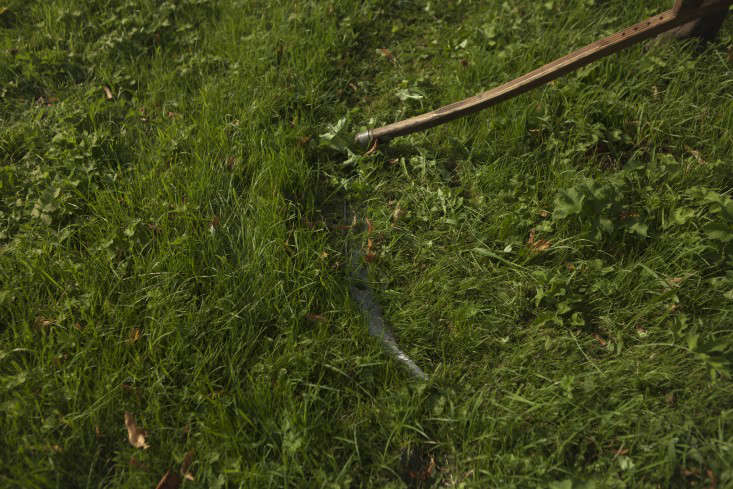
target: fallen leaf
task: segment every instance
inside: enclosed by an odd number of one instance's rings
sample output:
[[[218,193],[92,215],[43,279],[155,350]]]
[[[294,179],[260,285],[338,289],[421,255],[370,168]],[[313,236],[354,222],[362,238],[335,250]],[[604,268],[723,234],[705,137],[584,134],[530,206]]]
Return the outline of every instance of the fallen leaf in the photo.
[[[373,226],[372,221],[368,218],[366,218],[367,229],[367,233],[370,234],[372,233],[374,229]]]
[[[300,146],[304,146],[313,138],[310,136],[301,136],[303,137],[299,137],[297,141]]]
[[[390,61],[394,63],[395,61],[394,55],[391,52],[391,51],[385,48],[378,48],[378,50],[377,50],[379,53]]]
[[[620,220],[627,220],[627,219],[639,217],[639,213],[638,212],[630,211],[622,211],[619,215]]]
[[[542,239],[537,239],[535,236],[535,232],[533,228],[529,234],[528,244],[533,252],[539,253],[545,251],[551,247],[551,241]]]
[[[128,433],[128,441],[133,447],[146,449],[150,446],[145,441],[146,432],[137,426],[134,416],[129,412],[124,412],[124,418]]]
[[[399,203],[398,202],[391,216],[393,224],[397,222],[405,213],[405,212],[401,207]]]
[[[369,263],[373,262],[377,257],[376,253],[373,252],[372,249],[374,246],[374,242],[370,237],[367,241],[367,245],[366,250],[364,254],[364,259]],[[371,230],[372,223],[367,218],[367,222]]]
[[[532,245],[533,251],[537,252],[541,252],[545,251],[550,248],[551,244],[552,243],[548,240],[539,239]]]
[[[147,465],[143,463],[138,460],[133,456],[132,455],[129,461],[129,465],[132,467],[143,470],[148,470],[148,469]]]
[[[319,255],[319,257],[321,260],[326,259],[329,255],[326,251],[322,251]]]
[[[176,472],[169,469],[163,476],[157,485],[155,489],[178,489],[181,485],[183,480],[181,476]]]
[[[234,156],[229,156],[226,161],[226,165],[228,170],[232,170],[236,165],[237,161],[237,158]]]
[[[599,335],[595,333],[592,335],[604,348],[607,344],[607,341],[604,339]]]
[[[36,318],[36,322],[35,323],[37,327],[45,328],[49,328],[54,325],[56,324],[55,320],[49,319],[42,316],[40,316]]]
[[[423,481],[427,481],[432,475],[435,469],[436,465],[435,461],[433,456],[430,456],[430,460],[426,467],[424,467],[417,471],[409,471],[409,476],[413,479]]]
[[[672,392],[671,392],[665,395],[665,402],[669,405],[671,406],[674,405],[675,401],[675,394]]]
[[[685,149],[694,157],[698,164],[703,165],[707,164],[706,163],[706,162],[701,156],[699,151],[695,150],[688,146],[685,146]]]
[[[139,340],[140,336],[141,336],[139,328],[133,328],[130,332],[129,343],[133,344],[134,343]]]
[[[193,456],[194,452],[190,449],[185,455],[180,468],[180,472],[185,479],[193,481],[195,477],[190,473],[189,468],[193,460]]]
[[[107,100],[111,100],[114,98],[112,93],[109,87],[105,85],[103,87]]]
[[[681,277],[675,277],[667,279],[667,283],[670,285],[678,286],[682,281],[684,279]]]
[[[542,218],[547,218],[550,214],[550,212],[546,210],[541,210],[540,209],[539,214]]]
[[[365,153],[365,157],[367,155],[369,155],[375,152],[378,146],[378,139],[374,139],[369,150]]]
[[[710,482],[710,484],[709,489],[716,489],[717,487],[717,480],[714,473],[713,473],[711,469],[707,469],[706,472],[708,478]]]

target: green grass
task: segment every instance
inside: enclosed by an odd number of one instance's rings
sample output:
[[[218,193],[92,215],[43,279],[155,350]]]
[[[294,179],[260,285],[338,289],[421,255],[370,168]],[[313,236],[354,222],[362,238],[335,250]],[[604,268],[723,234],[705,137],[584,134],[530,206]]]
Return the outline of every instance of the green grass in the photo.
[[[183,487],[461,487],[634,487],[733,487],[733,283],[731,249],[733,218],[733,21],[727,20],[717,42],[701,48],[692,43],[646,42],[485,112],[401,139],[368,155],[343,143],[361,128],[394,121],[488,89],[669,6],[664,0],[638,2],[578,0],[490,2],[366,1],[154,0],[4,1],[0,10],[0,487],[150,487],[193,450],[192,480]],[[347,236],[341,225],[345,200],[373,222],[370,279],[400,344],[431,377],[427,384],[416,383],[367,335],[365,322],[349,295]],[[129,410],[148,433],[146,451],[129,445],[123,416]]]

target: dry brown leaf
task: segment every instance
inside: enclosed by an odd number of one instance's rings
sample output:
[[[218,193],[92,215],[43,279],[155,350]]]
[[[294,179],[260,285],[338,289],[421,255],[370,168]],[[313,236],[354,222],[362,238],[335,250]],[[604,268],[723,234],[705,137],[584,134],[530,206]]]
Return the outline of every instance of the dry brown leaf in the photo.
[[[114,98],[112,93],[109,87],[105,85],[103,87],[107,100],[111,100]]]
[[[365,260],[370,263],[376,260],[376,255],[373,251],[373,240],[370,238],[368,238],[366,250],[364,256],[365,254]],[[367,221],[371,227],[371,223],[367,220]]]
[[[129,464],[130,466],[138,469],[145,470],[147,471],[148,469],[147,465],[142,462],[138,460],[133,456],[130,457]]]
[[[128,435],[128,441],[133,447],[146,449],[150,446],[145,441],[146,432],[136,425],[134,416],[129,411],[124,413],[125,426],[127,427]]]
[[[139,328],[133,328],[130,332],[129,339],[129,343],[133,344],[137,341],[138,341],[141,335]]]
[[[592,336],[604,347],[607,345],[607,341],[597,334],[595,332]]]
[[[706,474],[710,482],[709,489],[716,489],[717,487],[717,480],[715,476],[715,475],[711,469],[706,469]]]
[[[378,48],[379,52],[390,61],[394,63],[395,61],[394,55],[391,52],[391,51],[385,48]]]
[[[633,218],[639,217],[639,213],[638,212],[630,211],[622,211],[619,215],[620,220],[625,220]]]
[[[157,485],[155,489],[177,489],[181,486],[183,478],[176,472],[169,469],[163,476]]]
[[[665,395],[665,402],[669,405],[671,406],[674,405],[675,401],[675,394],[672,392],[671,392]]]
[[[706,162],[701,156],[700,152],[688,146],[685,146],[685,149],[694,157],[698,164],[703,165],[707,164],[706,163]]]
[[[533,228],[529,234],[528,244],[532,251],[539,253],[545,251],[551,247],[551,241],[542,239],[537,239],[535,236],[535,232]]]
[[[190,450],[185,455],[180,468],[180,472],[185,479],[193,481],[195,477],[190,473],[189,469],[191,464],[192,464],[194,451]]]
[[[545,251],[550,248],[551,244],[552,243],[548,240],[538,239],[532,246],[533,251],[537,252],[541,252]]]
[[[397,222],[405,213],[405,212],[401,207],[399,203],[398,202],[392,214],[392,218],[393,224]]]
[[[36,318],[35,323],[36,327],[38,327],[46,329],[56,324],[56,321],[52,319],[46,318],[42,316],[40,316]]]
[[[377,149],[379,140],[378,139],[374,139],[369,149],[365,154],[365,156],[374,153],[376,150]]]
[[[430,459],[427,466],[415,471],[409,471],[408,473],[411,478],[416,480],[423,481],[427,481],[432,475],[436,467],[436,463],[434,457],[430,455]]]

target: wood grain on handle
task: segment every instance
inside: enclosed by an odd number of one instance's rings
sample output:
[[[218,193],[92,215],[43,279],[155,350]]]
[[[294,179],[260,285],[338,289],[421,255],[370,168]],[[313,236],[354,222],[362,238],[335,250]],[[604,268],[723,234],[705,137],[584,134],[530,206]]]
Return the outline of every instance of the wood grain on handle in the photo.
[[[688,9],[689,0],[677,0],[674,8],[661,13],[580,49],[500,86],[466,99],[442,107],[433,111],[358,134],[355,139],[362,144],[375,140],[387,141],[395,137],[427,129],[435,126],[478,111],[523,93],[531,89],[544,84],[580,67],[646,39],[650,38],[694,19],[726,8],[733,4],[733,0],[705,0],[696,8]]]

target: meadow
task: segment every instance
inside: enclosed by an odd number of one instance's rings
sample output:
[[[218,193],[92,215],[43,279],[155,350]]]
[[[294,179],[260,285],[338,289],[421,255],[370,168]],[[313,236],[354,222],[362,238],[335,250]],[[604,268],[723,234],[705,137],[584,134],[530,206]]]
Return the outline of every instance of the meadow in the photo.
[[[233,488],[733,488],[733,14],[713,43],[649,40],[489,110],[367,151],[351,143],[356,132],[424,112],[493,87],[670,6],[672,1],[572,0],[452,0],[3,0],[0,4],[0,486],[7,488],[156,488]],[[364,315],[352,298],[349,252],[359,247],[371,288],[402,349],[427,373],[428,381],[417,381],[368,334]],[[370,225],[350,227],[345,205]]]

